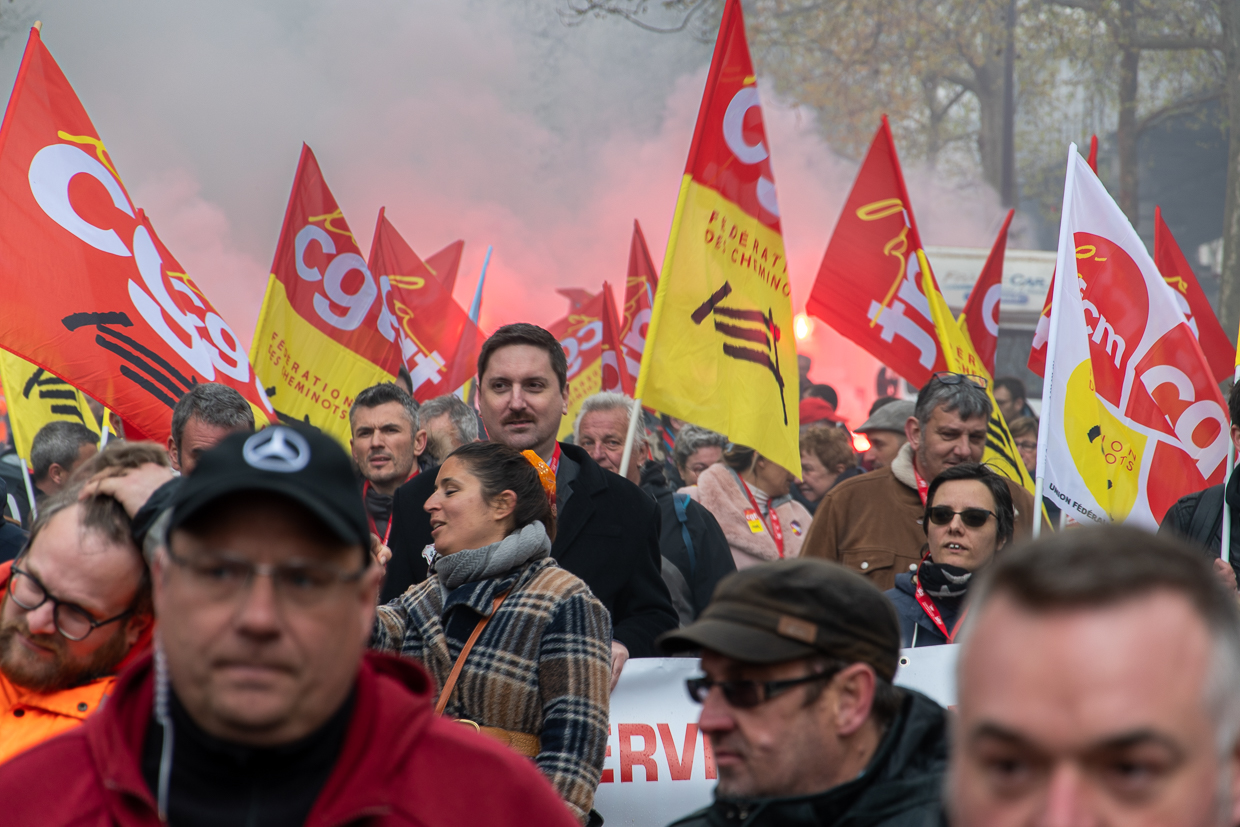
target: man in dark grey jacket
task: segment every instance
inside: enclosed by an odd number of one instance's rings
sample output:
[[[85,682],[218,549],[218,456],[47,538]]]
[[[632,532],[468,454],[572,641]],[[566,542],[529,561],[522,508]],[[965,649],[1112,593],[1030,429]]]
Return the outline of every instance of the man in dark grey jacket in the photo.
[[[1162,534],[1169,534],[1190,542],[1211,558],[1215,574],[1226,587],[1235,592],[1240,574],[1240,473],[1233,473],[1229,482],[1210,487],[1184,496],[1170,507],[1163,518],[1158,532]],[[1230,429],[1231,449],[1240,449],[1240,383],[1236,383],[1230,392],[1228,402],[1229,414],[1232,424]],[[1223,514],[1228,516],[1230,524],[1230,565],[1221,559]]]
[[[581,578],[611,613],[613,625],[613,682],[619,675],[626,658],[655,656],[655,639],[679,623],[660,573],[660,517],[657,504],[630,482],[601,468],[583,449],[555,439],[568,405],[567,363],[563,348],[547,330],[522,323],[503,326],[484,343],[478,360],[480,414],[489,438],[522,451],[531,450],[548,466],[556,481],[557,531],[551,554],[563,568]],[[427,563],[423,553],[432,542],[429,519],[423,507],[435,486],[434,474],[421,474],[397,490],[393,506],[390,545],[392,552],[381,597],[384,603],[426,577]]]
[[[688,681],[689,694],[703,704],[698,726],[710,740],[719,778],[714,804],[674,823],[675,827],[753,827],[851,825],[874,827],[919,827],[941,819],[941,791],[946,761],[946,712],[928,697],[892,685],[899,658],[900,628],[893,609],[881,593],[859,575],[824,560],[794,559],[760,564],[726,577],[698,622],[659,641],[668,653],[700,650],[705,677]]]

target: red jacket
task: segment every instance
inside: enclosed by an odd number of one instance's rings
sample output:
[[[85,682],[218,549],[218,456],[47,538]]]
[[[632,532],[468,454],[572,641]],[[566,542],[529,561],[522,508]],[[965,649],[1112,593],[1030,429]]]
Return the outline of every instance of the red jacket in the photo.
[[[362,824],[370,826],[541,825],[572,827],[578,823],[533,763],[488,738],[432,713],[433,683],[420,665],[408,660],[368,652],[360,668],[353,716],[340,755],[306,822],[317,827]],[[110,700],[81,726],[33,748],[0,768],[0,799],[5,827],[71,825],[160,825],[155,800],[143,778],[140,765],[143,739],[153,711],[153,659],[147,656],[120,674]]]

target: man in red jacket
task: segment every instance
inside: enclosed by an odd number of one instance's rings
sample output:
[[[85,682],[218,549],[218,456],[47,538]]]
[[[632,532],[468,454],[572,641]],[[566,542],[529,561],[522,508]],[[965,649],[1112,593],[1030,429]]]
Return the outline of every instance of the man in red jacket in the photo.
[[[381,574],[370,558],[368,525],[347,454],[325,435],[276,425],[254,434],[234,434],[204,455],[176,493],[166,532],[151,569],[158,630],[156,652],[122,673],[108,703],[84,725],[13,760],[0,775],[5,825],[264,825],[573,825],[576,821],[532,763],[468,728],[433,715],[433,682],[415,662],[366,653]]]

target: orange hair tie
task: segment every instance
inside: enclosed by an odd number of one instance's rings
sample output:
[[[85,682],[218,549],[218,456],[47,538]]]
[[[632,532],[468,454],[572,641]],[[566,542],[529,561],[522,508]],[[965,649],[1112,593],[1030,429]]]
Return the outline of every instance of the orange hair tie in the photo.
[[[552,505],[553,512],[555,510],[556,496],[556,482],[555,475],[545,461],[534,450],[526,450],[521,453],[537,472],[541,483]]]

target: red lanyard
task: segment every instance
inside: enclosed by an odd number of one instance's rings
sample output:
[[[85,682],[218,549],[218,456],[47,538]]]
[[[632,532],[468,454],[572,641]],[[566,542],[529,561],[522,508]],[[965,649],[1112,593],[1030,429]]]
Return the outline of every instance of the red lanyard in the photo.
[[[914,581],[916,585],[915,594],[915,599],[926,614],[944,636],[948,644],[954,643],[954,638],[967,614],[967,608],[961,615],[954,627],[949,633],[939,611],[922,587],[919,577],[915,576]],[[929,551],[922,559],[923,564],[929,556]]]
[[[553,476],[557,474],[562,452],[560,444],[557,440],[554,445],[553,453],[547,464],[550,469]]]
[[[928,495],[928,484],[918,472],[915,461],[913,463],[913,471],[917,489],[923,508],[926,504]]]
[[[392,527],[392,515],[390,514],[387,522],[385,531],[382,540],[383,545],[387,546]],[[366,511],[371,533],[377,536],[378,534],[377,526],[373,516],[367,507]],[[413,479],[420,472],[415,460],[413,471],[407,478],[405,482]],[[370,486],[370,481],[366,480],[363,485],[362,496],[364,505],[367,492]]]
[[[781,524],[774,508],[769,508],[767,523],[771,536],[775,543],[780,558],[784,558],[784,541]],[[741,479],[743,487],[756,515],[761,519],[761,511],[747,483]]]

